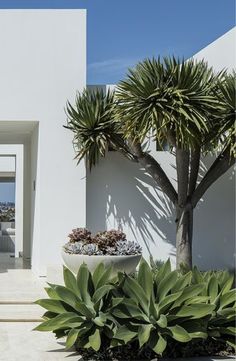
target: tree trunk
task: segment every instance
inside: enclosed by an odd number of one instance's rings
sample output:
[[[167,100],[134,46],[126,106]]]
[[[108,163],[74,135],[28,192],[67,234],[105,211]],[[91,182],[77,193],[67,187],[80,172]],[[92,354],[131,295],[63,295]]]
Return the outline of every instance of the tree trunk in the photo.
[[[177,225],[176,234],[176,264],[178,270],[182,264],[183,268],[192,269],[192,245],[193,223],[193,209],[190,204],[186,204],[184,207],[176,206],[176,213],[177,217],[176,221]]]

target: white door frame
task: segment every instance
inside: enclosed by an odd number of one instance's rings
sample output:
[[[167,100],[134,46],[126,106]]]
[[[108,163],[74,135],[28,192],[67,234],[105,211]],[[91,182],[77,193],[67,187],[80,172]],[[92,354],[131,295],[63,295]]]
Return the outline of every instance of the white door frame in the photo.
[[[19,257],[19,256],[23,251],[23,215],[24,183],[24,144],[0,144],[0,155],[5,156],[15,156],[15,175],[16,173],[15,180],[15,227],[16,231],[15,238],[15,257]]]

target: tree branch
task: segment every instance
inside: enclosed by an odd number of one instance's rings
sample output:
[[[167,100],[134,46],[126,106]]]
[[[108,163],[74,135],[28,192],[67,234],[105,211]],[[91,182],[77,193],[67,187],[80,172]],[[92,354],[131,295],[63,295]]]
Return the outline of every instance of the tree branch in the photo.
[[[145,169],[152,177],[155,180],[162,190],[169,198],[175,205],[177,201],[177,194],[172,184],[164,171],[158,162],[148,153],[143,151],[140,143],[130,143],[130,146],[132,150],[136,156],[141,166],[145,168]]]
[[[185,150],[177,147],[176,150],[176,162],[177,174],[178,194],[178,204],[183,207],[186,204],[188,192],[188,188],[189,170],[189,150]]]
[[[190,167],[189,185],[188,192],[188,196],[191,197],[196,188],[197,181],[199,169],[201,152],[201,148],[200,147],[196,147],[196,148],[191,150]]]
[[[219,154],[219,155],[208,170],[198,186],[197,187],[192,196],[191,202],[194,208],[196,206],[198,202],[202,197],[209,187],[219,178],[230,169],[230,168],[235,162],[234,158],[230,155],[230,147],[227,147],[223,152]]]

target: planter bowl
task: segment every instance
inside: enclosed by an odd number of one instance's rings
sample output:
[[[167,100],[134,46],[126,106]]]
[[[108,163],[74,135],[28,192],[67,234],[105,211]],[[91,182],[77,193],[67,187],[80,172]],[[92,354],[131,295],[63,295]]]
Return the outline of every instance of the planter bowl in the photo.
[[[141,258],[141,255],[123,255],[119,256],[113,255],[94,255],[88,256],[90,255],[71,254],[67,253],[62,250],[62,258],[66,267],[70,269],[76,275],[80,267],[85,262],[92,273],[96,268],[99,263],[103,263],[106,267],[113,266],[115,271],[120,271],[124,272],[128,274],[134,272]]]

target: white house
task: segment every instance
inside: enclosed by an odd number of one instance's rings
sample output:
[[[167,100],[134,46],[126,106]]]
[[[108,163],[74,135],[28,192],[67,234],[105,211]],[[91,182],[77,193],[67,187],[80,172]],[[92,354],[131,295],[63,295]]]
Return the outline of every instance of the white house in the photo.
[[[83,162],[76,166],[72,144],[72,134],[63,128],[66,119],[64,108],[67,99],[74,100],[76,90],[81,91],[86,85],[86,10],[0,10],[0,17],[0,154],[14,155],[19,166],[16,170],[16,188],[16,202],[18,226],[16,224],[16,256],[22,251],[23,257],[31,259],[32,270],[39,275],[45,275],[48,266],[61,263],[60,249],[71,229],[78,226],[87,226],[94,230],[122,226],[130,239],[135,238],[142,244],[146,257],[150,252],[156,259],[164,259],[175,254],[174,239],[174,227],[169,204],[155,188],[147,175],[135,165],[129,163],[116,153],[110,152],[107,158],[86,177],[86,170]],[[196,262],[203,268],[233,266],[234,240],[234,218],[233,181],[232,172],[228,172],[207,194],[200,206],[201,212],[196,212],[194,253]],[[234,31],[232,30],[200,52],[195,56],[208,60],[215,68],[232,67],[235,63],[233,49]],[[174,176],[171,160],[167,153],[158,154],[170,175]],[[217,196],[219,191],[224,194],[219,200]],[[208,209],[214,209],[212,216]]]

